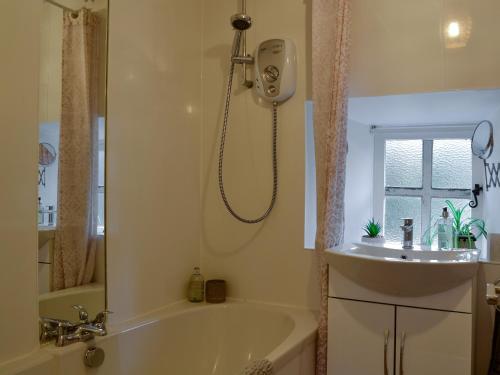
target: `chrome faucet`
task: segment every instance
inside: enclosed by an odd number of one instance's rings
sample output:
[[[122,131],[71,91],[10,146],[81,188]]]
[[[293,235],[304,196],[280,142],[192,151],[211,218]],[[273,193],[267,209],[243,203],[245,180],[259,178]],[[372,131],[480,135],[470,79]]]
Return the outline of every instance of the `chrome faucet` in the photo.
[[[403,231],[403,249],[413,249],[413,226],[414,226],[413,222],[413,218],[403,218],[404,224],[400,227]]]
[[[72,307],[79,311],[79,322],[75,323],[65,320],[42,317],[40,317],[40,342],[42,343],[54,341],[57,347],[62,347],[75,342],[84,342],[92,339],[96,336],[105,336],[107,332],[105,324],[110,311],[103,311],[97,314],[96,318],[90,323],[86,309],[80,305],[75,305]]]

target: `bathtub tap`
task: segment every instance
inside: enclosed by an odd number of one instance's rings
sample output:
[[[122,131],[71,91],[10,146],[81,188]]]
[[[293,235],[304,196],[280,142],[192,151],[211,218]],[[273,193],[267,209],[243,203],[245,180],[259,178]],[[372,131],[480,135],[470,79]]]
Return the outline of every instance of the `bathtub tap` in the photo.
[[[55,345],[58,347],[62,347],[77,342],[85,342],[97,336],[105,336],[107,332],[105,324],[109,311],[100,312],[93,321],[89,323],[88,315],[82,306],[78,306],[80,321],[75,323],[65,320],[41,317],[40,319],[41,327],[40,342],[44,343],[55,340]]]

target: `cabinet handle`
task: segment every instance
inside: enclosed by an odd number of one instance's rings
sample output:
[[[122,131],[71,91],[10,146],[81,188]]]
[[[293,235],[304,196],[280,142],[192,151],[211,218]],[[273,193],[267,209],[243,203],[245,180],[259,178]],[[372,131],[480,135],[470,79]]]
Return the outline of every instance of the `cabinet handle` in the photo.
[[[406,332],[402,332],[401,334],[400,347],[399,370],[400,368],[399,375],[404,375],[404,371],[403,367],[404,361],[404,352],[405,346]]]
[[[384,375],[389,375],[388,364],[388,357],[387,359],[388,350],[389,336],[390,332],[387,328],[384,333]]]

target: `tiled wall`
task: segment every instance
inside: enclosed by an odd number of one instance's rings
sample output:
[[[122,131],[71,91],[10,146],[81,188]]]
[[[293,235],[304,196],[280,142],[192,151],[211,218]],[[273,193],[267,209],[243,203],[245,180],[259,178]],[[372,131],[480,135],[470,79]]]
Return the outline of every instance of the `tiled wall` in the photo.
[[[112,317],[115,321],[128,319],[166,304],[184,298],[186,284],[193,267],[199,264],[200,202],[201,51],[202,4],[200,0],[110,0],[110,15],[107,168],[107,252],[109,309],[116,312]]]
[[[465,89],[496,88],[500,87],[500,44],[493,39],[500,33],[500,24],[496,21],[500,10],[500,3],[495,0],[427,0],[411,1],[389,0],[353,0],[353,21],[352,25],[353,45],[351,56],[352,61],[350,90],[352,96],[371,96],[423,92],[446,91]],[[446,28],[452,20],[460,22],[461,35],[468,35],[463,45],[456,44],[447,39]]]
[[[248,51],[253,53],[258,43],[271,38],[289,38],[296,43],[298,60],[298,74],[297,91],[293,97],[278,108],[278,137],[279,189],[277,203],[269,218],[259,224],[249,225],[238,222],[227,213],[219,195],[217,180],[217,158],[225,91],[233,32],[228,18],[239,10],[239,1],[221,0],[216,8],[205,1],[203,33],[203,93],[204,99],[202,173],[202,226],[201,230],[202,266],[207,277],[227,278],[230,296],[303,306],[316,306],[318,299],[314,252],[304,249],[304,226],[305,102],[310,96],[310,15],[311,2],[302,0],[247,1],[247,11],[254,21],[252,28],[248,31]],[[237,211],[247,216],[258,216],[267,208],[272,190],[271,161],[271,110],[269,105],[260,102],[254,91],[241,88],[241,68],[237,66],[225,157],[224,178],[229,199]]]
[[[2,267],[0,274],[0,330],[1,334],[0,353],[0,363],[36,349],[38,332],[37,321],[37,232],[36,222],[37,172],[37,144],[39,48],[39,35],[41,7],[42,3],[29,0],[20,0],[14,1],[0,0],[0,55],[2,59],[0,74],[0,132],[2,136],[2,147],[0,147],[0,157],[2,161],[2,177],[0,203],[2,210],[0,217],[0,237],[1,241],[0,260]]]

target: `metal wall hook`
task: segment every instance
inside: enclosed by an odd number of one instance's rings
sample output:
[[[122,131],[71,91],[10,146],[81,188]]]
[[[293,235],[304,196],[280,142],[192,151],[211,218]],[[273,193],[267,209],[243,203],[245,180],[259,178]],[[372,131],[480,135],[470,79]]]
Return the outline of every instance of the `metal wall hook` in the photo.
[[[474,208],[478,207],[478,197],[481,193],[483,190],[483,186],[482,186],[479,184],[475,184],[475,187],[471,191],[473,195],[473,201],[472,199],[469,203],[470,208]]]

